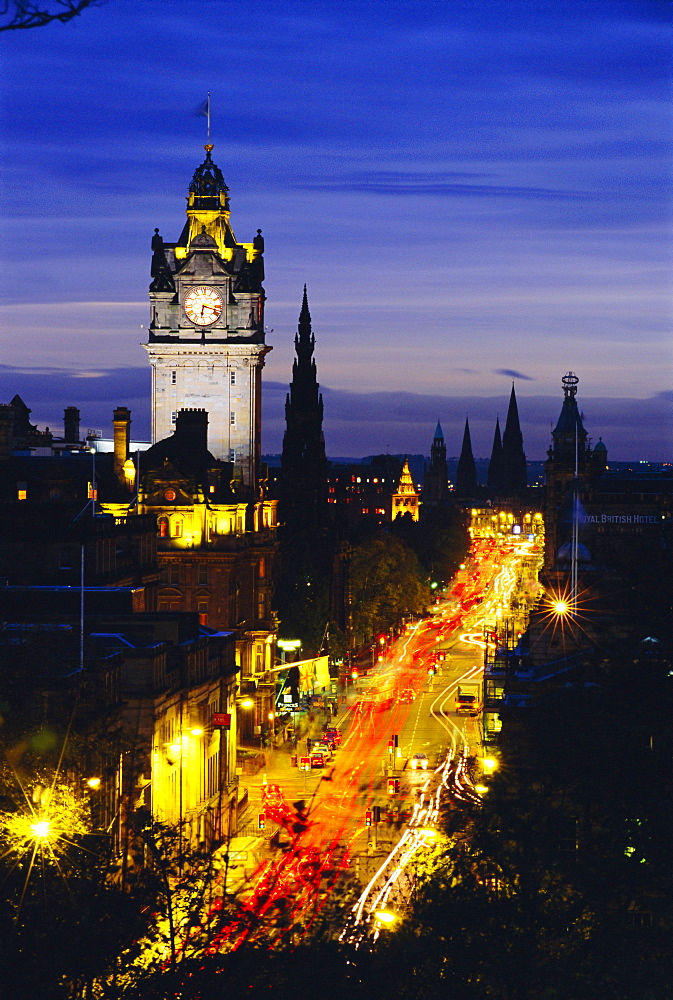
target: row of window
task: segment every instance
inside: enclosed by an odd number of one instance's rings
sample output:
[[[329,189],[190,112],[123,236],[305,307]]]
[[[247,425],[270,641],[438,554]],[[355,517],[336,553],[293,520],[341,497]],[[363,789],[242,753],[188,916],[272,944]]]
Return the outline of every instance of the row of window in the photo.
[[[230,379],[230,385],[236,385],[236,370],[230,370],[229,381]],[[177,370],[171,370],[171,385],[177,385]]]
[[[182,574],[179,566],[172,566],[163,570],[161,574],[162,581],[166,583],[176,584],[180,585]],[[199,585],[207,585],[209,581],[208,567],[204,566],[197,566],[197,581]]]
[[[235,411],[230,411],[230,426],[235,427],[236,425],[236,415]],[[171,411],[171,423],[176,425],[178,411]]]
[[[181,567],[178,565],[171,565],[163,569],[161,575],[162,581],[166,583],[180,584],[182,577]],[[197,570],[198,584],[206,586],[209,582],[209,570],[208,566],[198,565]],[[267,561],[265,557],[260,557],[257,566],[257,575],[260,580],[266,579],[267,565]],[[67,553],[68,564],[70,564],[70,552]]]

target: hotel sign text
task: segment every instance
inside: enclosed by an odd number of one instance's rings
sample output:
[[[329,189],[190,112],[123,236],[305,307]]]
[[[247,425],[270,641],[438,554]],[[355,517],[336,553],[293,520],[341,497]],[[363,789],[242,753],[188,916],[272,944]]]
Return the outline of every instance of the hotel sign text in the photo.
[[[580,523],[587,524],[631,524],[635,525],[648,524],[658,524],[660,519],[657,515],[633,514],[604,514],[584,514],[579,516]]]

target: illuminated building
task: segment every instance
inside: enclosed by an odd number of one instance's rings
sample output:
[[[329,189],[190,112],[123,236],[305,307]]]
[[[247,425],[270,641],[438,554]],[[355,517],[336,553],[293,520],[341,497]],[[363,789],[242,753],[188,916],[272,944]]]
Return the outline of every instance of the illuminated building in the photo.
[[[469,532],[472,539],[510,539],[514,542],[531,543],[541,552],[544,541],[545,527],[542,513],[529,507],[504,504],[497,507],[476,507],[471,509]]]
[[[264,242],[260,229],[251,243],[238,243],[231,228],[228,190],[221,171],[211,158],[212,145],[206,145],[206,160],[196,169],[189,187],[186,224],[177,243],[164,243],[157,229],[152,242],[149,337],[145,346],[152,369],[152,442],[166,439],[174,428],[177,413],[183,409],[204,409],[210,416],[210,447],[216,459],[237,465],[243,485],[254,495],[259,471],[261,414],[261,373],[269,347],[265,346],[264,318],[263,261]]]
[[[182,823],[185,842],[214,846],[235,831],[239,806],[236,773],[237,716],[235,711],[237,684],[234,633],[211,630],[199,624],[197,614],[175,613],[93,619],[87,645],[91,671],[108,690],[119,690],[119,702],[110,704],[111,714],[106,721],[109,729],[117,719],[135,748],[133,758],[122,759],[120,772],[121,816],[113,831],[121,838],[130,812],[144,811],[156,821],[174,824]],[[221,714],[227,715],[227,726],[217,725]]]
[[[273,665],[274,617],[271,607],[271,563],[275,548],[277,501],[263,498],[249,501],[246,487],[235,478],[236,466],[216,460],[208,448],[209,414],[197,409],[178,411],[174,433],[145,452],[138,496],[124,506],[102,502],[102,509],[118,516],[151,515],[155,524],[160,581],[158,596],[158,610],[197,612],[202,623],[218,629],[236,629],[237,638],[237,660],[243,680],[260,680]]]
[[[380,524],[388,522],[392,519],[392,496],[400,479],[403,463],[398,457],[389,455],[374,456],[369,463],[355,464],[331,464],[327,474],[327,505],[338,505],[346,510],[348,522],[353,523],[363,519],[375,521]]]
[[[391,497],[391,520],[409,514],[414,521],[418,521],[420,505],[419,500],[419,494],[414,485],[409,466],[409,460],[405,458],[400,475],[396,490]]]

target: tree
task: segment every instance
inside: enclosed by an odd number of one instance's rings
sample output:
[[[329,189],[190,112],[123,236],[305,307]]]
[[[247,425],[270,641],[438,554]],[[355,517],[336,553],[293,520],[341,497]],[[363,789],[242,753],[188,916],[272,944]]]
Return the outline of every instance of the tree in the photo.
[[[673,747],[669,723],[673,697],[670,662],[628,658],[619,653],[597,665],[599,683],[564,685],[532,707],[508,717],[502,732],[500,765],[480,806],[461,814],[451,810],[446,867],[428,880],[420,899],[413,928],[427,940],[426,968],[444,980],[446,992],[463,1000],[494,998],[505,1000],[592,1000],[598,993],[607,1000],[636,996],[641,1000],[653,1000],[670,992],[671,929],[673,925],[673,883],[670,870],[673,817],[670,758]]]
[[[0,31],[34,28],[52,23],[56,21],[65,23],[77,16],[85,9],[91,6],[98,6],[106,0],[41,0],[37,3],[32,0],[4,0],[0,14]]]
[[[353,629],[356,646],[366,646],[378,632],[387,632],[407,615],[422,613],[427,603],[429,594],[419,562],[414,552],[399,539],[386,533],[382,533],[356,547],[352,556],[349,573],[353,620]]]

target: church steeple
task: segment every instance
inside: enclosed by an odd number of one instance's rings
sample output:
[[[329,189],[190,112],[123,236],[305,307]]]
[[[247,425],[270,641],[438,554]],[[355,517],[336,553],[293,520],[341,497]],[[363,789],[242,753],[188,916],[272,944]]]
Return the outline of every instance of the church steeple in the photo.
[[[497,416],[491,455],[488,468],[487,479],[487,485],[489,489],[495,492],[499,492],[500,486],[502,455],[502,445],[500,428],[499,423],[499,418]]]
[[[466,417],[462,446],[457,469],[456,482],[456,492],[459,497],[471,497],[475,496],[477,489],[476,467],[472,450],[469,426],[469,421]]]
[[[323,417],[323,399],[318,387],[316,363],[313,357],[315,342],[308,303],[306,286],[304,286],[303,297],[295,341],[296,358],[293,363],[292,380],[285,404],[286,422],[281,462],[283,498],[281,516],[287,522],[294,520],[302,521],[319,515],[325,500],[327,463],[322,425]]]
[[[423,504],[436,504],[444,502],[448,495],[448,474],[446,454],[446,446],[440,422],[438,421],[433,440],[430,456],[430,463],[425,473],[423,492]]]
[[[512,385],[506,423],[502,439],[501,470],[500,489],[503,494],[510,495],[525,489],[527,485],[527,468],[519,419],[517,402],[513,383]]]

